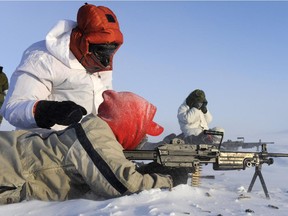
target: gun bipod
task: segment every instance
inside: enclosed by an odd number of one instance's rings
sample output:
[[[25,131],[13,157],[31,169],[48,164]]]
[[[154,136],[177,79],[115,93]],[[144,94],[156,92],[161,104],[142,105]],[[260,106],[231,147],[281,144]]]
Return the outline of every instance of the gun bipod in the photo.
[[[262,166],[262,164],[257,165],[259,166],[255,166],[255,172],[252,179],[247,192],[251,192],[257,177],[258,175],[260,180],[260,181],[265,194],[267,199],[271,199],[270,198],[267,187],[266,186],[261,170]]]

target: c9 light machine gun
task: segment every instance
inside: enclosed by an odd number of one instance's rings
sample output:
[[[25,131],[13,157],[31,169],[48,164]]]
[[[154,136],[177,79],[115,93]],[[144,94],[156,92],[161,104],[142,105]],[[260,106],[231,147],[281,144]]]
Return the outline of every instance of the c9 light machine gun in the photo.
[[[260,181],[265,194],[266,198],[270,198],[261,170],[263,164],[271,165],[274,162],[273,157],[288,157],[288,154],[284,153],[268,153],[266,143],[262,144],[260,152],[245,152],[235,151],[221,150],[221,145],[223,136],[223,132],[210,131],[206,131],[206,134],[217,135],[222,137],[219,145],[203,144],[186,144],[182,139],[176,138],[172,139],[170,144],[164,143],[153,150],[125,150],[124,153],[125,157],[130,160],[151,160],[167,167],[182,167],[191,168],[191,171],[195,170],[201,164],[206,164],[212,163],[213,167],[213,170],[245,170],[246,168],[255,167],[255,172],[253,176],[247,192],[251,192],[257,177],[259,176]]]

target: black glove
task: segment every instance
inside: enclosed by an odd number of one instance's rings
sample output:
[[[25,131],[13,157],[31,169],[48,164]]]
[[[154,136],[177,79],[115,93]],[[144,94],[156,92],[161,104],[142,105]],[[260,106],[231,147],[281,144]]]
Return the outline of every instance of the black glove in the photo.
[[[207,106],[208,102],[207,101],[203,103],[201,107],[201,111],[205,114],[207,113]]]
[[[140,166],[142,167],[137,168],[137,171],[142,174],[151,174],[156,173],[166,175],[170,175],[172,179],[173,183],[173,187],[174,187],[180,184],[186,184],[188,179],[188,173],[192,171],[189,171],[189,168],[179,167],[180,168],[172,167],[166,167],[162,165],[155,162],[151,162],[151,163],[144,165]]]
[[[82,116],[87,114],[87,113],[86,109],[79,105],[71,101],[66,101],[60,102],[54,101],[50,101],[40,100],[36,105],[34,116],[37,125],[42,128],[49,128],[56,124],[68,126],[68,125],[79,122],[82,118]]]

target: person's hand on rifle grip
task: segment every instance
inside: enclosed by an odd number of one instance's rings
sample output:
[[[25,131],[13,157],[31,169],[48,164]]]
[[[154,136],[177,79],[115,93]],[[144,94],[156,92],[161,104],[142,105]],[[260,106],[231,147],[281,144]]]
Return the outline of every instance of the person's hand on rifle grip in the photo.
[[[50,129],[52,126],[56,124],[63,125],[67,126],[78,122],[82,119],[83,115],[84,115],[88,114],[85,108],[77,104],[72,101],[64,101],[60,102],[56,101],[50,101],[42,100],[37,102],[34,106],[34,116],[37,126],[42,128],[46,128]]]
[[[137,169],[138,172],[142,174],[151,174],[153,173],[165,175],[169,175],[171,178],[173,183],[173,187],[174,187],[180,184],[186,184],[188,179],[188,173],[190,172],[189,169],[188,169],[184,167],[166,167],[156,162],[151,162],[151,163],[143,165],[138,168]]]
[[[184,167],[172,167],[174,168],[169,168],[168,172],[166,173],[171,176],[173,183],[173,187],[174,187],[180,184],[187,184],[188,176],[188,169],[187,169]]]

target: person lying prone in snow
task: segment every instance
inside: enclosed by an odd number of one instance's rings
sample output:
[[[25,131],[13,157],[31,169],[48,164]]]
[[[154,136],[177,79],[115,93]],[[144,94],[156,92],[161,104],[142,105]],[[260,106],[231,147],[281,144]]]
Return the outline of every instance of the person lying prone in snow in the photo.
[[[21,130],[0,132],[0,203],[4,204],[36,199],[47,201],[61,201],[71,199],[84,198],[88,194],[90,199],[103,198],[112,198],[139,192],[143,190],[154,188],[169,188],[187,182],[188,174],[184,168],[167,168],[151,163],[137,169],[134,163],[125,158],[123,150],[134,150],[146,135],[158,136],[163,132],[163,128],[152,120],[156,112],[156,107],[141,97],[131,92],[116,92],[112,90],[106,90],[103,94],[104,101],[99,107],[97,116],[91,114],[86,116],[81,122],[71,126],[62,131],[55,131],[45,136],[35,133]]]

